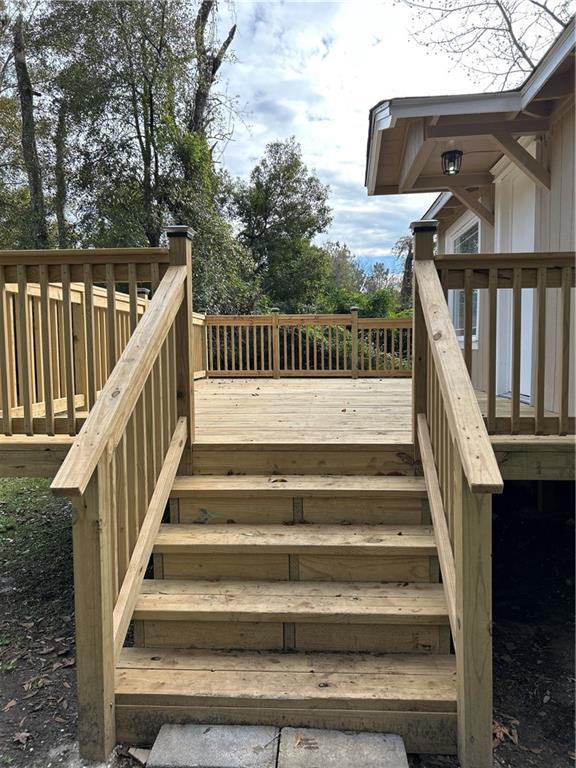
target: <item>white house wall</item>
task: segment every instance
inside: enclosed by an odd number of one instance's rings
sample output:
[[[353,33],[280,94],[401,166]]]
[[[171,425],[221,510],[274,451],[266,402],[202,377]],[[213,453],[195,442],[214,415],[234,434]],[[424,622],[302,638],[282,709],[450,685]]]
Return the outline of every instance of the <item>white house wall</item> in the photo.
[[[537,189],[536,196],[535,249],[547,252],[575,250],[576,246],[575,211],[575,123],[574,98],[563,103],[554,116],[548,139],[537,146],[537,156],[540,161],[548,164],[551,172],[551,191]],[[545,407],[558,412],[560,391],[559,373],[561,312],[559,289],[548,290],[547,302],[546,345],[547,357],[545,399]],[[574,415],[575,410],[574,393],[575,386],[574,365],[576,307],[574,293],[572,289],[572,317],[570,346],[571,352],[570,414]]]

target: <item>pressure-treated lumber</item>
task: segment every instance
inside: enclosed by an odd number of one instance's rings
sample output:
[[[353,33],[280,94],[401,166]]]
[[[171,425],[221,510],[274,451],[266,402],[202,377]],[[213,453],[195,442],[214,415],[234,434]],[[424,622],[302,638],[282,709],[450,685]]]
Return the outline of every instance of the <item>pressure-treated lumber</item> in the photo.
[[[492,768],[492,614],[491,610],[492,590],[491,570],[492,524],[491,495],[471,493],[464,475],[458,465],[455,470],[456,493],[461,505],[461,513],[455,516],[454,541],[456,580],[456,596],[457,632],[454,639],[456,651],[458,706],[458,754],[462,765],[477,768]]]
[[[111,575],[113,530],[110,524],[111,494],[109,455],[105,455],[99,462],[97,471],[93,473],[83,496],[74,502],[73,535],[73,549],[76,638],[76,663],[78,698],[78,735],[81,753],[85,759],[105,761],[116,744],[115,719],[112,612],[114,596]]]
[[[452,659],[433,656],[428,664],[411,656],[368,657],[350,660],[343,656],[305,655],[305,665],[300,658],[278,654],[240,654],[220,655],[200,651],[200,664],[193,651],[183,653],[171,652],[165,656],[146,648],[145,652],[127,654],[132,661],[130,668],[120,663],[116,676],[116,705],[163,706],[232,706],[240,708],[257,705],[262,709],[292,706],[309,709],[327,709],[427,712],[455,712],[455,691]],[[172,666],[170,659],[177,659],[179,664]],[[136,657],[141,659],[139,667],[134,662]],[[159,656],[160,662],[150,657]]]
[[[473,493],[501,493],[503,483],[478,404],[459,346],[433,260],[414,261],[414,272],[418,285],[429,342],[442,392],[444,405],[452,434],[458,446],[464,470],[471,489]]]
[[[185,418],[181,417],[178,421],[152,496],[149,503],[120,591],[114,607],[113,619],[114,649],[116,658],[120,653],[147,566],[166,506],[186,441],[187,429]],[[129,499],[128,504],[134,504],[134,499]]]
[[[454,637],[457,630],[456,603],[456,576],[453,551],[442,498],[437,475],[427,422],[424,414],[418,414],[418,426],[419,442],[422,465],[428,493],[428,501],[432,517],[433,525],[448,613],[450,618],[450,624]]]
[[[216,582],[173,580],[144,581],[135,607],[134,618],[138,620],[173,621],[248,622],[314,622],[348,624],[447,624],[448,618],[442,585],[436,584],[390,584],[339,582],[250,582],[237,581]]]
[[[264,476],[228,475],[216,475],[214,476],[179,476],[175,479],[171,493],[172,497],[214,496],[221,498],[238,498],[255,496],[292,497],[296,496],[317,497],[354,497],[377,498],[384,495],[390,498],[423,498],[426,493],[424,478],[416,477],[344,476],[300,475],[283,476],[275,475]]]
[[[179,309],[183,296],[183,287],[186,276],[186,267],[169,267],[159,287],[103,389],[61,468],[53,482],[51,488],[58,495],[82,495],[107,444],[117,445],[124,431],[128,420]]]
[[[432,528],[425,526],[336,526],[332,525],[256,526],[222,526],[171,525],[161,526],[153,552],[170,554],[235,553],[316,554],[337,556],[352,554],[366,556],[397,555],[412,553],[421,556],[433,556],[436,552]]]

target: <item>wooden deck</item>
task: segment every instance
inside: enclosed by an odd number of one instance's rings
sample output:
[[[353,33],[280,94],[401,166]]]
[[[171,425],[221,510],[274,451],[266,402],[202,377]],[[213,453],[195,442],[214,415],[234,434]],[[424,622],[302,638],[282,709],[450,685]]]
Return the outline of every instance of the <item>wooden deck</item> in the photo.
[[[196,438],[199,443],[244,443],[287,444],[291,443],[340,444],[359,444],[408,443],[412,441],[411,422],[411,381],[406,379],[210,379],[196,382]]]
[[[412,380],[395,378],[345,379],[205,379],[196,382],[196,436],[199,443],[283,444],[293,443],[356,444],[408,443],[412,441]],[[509,416],[511,404],[509,399],[498,397],[496,404],[496,416]],[[487,398],[485,392],[476,392],[483,415],[487,414]],[[534,407],[522,404],[519,410],[522,416],[534,416]]]

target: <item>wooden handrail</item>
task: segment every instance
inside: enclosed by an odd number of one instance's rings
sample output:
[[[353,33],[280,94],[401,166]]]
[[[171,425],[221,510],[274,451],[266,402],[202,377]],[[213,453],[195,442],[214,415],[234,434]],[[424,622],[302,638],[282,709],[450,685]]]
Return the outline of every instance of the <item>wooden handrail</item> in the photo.
[[[56,476],[51,487],[55,494],[67,496],[79,496],[83,494],[105,450],[115,448],[123,433],[134,406],[143,389],[153,365],[180,308],[184,294],[184,285],[187,275],[185,267],[169,267],[140,322],[136,328]]]
[[[169,248],[95,248],[93,249],[60,249],[38,250],[0,250],[0,265],[8,266],[21,265],[37,266],[42,264],[46,265],[79,264],[96,264],[163,263],[169,263]]]
[[[502,493],[503,481],[470,378],[462,355],[433,259],[414,261],[414,275],[417,282],[421,308],[430,346],[438,376],[450,429],[459,451],[464,472],[473,493]]]
[[[534,268],[539,265],[551,267],[573,266],[576,258],[576,251],[560,251],[558,252],[524,252],[480,253],[444,254],[436,256],[434,260],[438,269],[463,269],[467,268],[482,269],[496,266],[501,268],[523,266]]]

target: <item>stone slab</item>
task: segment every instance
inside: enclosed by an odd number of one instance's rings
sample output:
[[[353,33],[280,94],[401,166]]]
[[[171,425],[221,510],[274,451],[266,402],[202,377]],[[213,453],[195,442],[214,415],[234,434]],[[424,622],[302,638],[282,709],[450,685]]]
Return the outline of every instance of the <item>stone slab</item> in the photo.
[[[279,728],[262,726],[205,725],[164,725],[161,729],[149,757],[147,768],[276,768]]]
[[[398,735],[377,733],[360,733],[340,731],[287,727],[282,730],[277,768],[409,768],[403,739]]]

